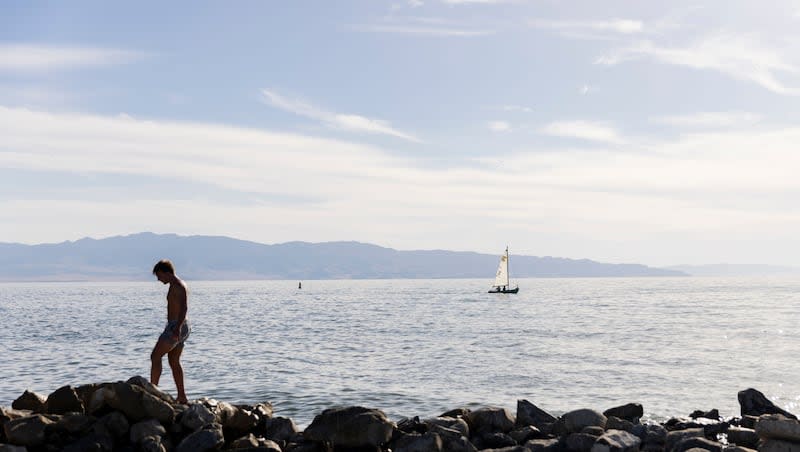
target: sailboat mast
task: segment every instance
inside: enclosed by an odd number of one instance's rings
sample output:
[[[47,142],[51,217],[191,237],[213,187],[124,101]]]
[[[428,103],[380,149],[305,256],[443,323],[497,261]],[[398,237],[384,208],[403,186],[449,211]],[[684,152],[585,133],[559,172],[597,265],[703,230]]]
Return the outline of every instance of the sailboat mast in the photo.
[[[506,250],[506,282],[508,287],[510,288],[510,268],[509,270],[510,265],[508,247],[507,245]]]

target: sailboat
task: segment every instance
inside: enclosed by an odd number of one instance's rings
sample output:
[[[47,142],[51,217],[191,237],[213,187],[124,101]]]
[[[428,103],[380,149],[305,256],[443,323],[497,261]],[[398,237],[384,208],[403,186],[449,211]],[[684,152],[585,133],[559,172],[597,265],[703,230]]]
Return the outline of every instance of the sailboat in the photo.
[[[505,254],[501,255],[499,264],[494,283],[491,290],[487,293],[511,293],[515,294],[519,292],[519,287],[510,288],[509,279],[509,259],[508,246],[505,251]]]

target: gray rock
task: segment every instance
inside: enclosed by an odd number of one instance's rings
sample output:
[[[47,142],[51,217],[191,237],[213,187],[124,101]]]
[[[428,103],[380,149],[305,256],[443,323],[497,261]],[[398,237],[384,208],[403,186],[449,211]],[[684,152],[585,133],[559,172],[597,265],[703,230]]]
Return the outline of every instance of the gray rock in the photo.
[[[498,449],[517,445],[513,438],[506,434],[498,432],[493,433],[489,432],[483,432],[472,437],[472,442],[478,450],[491,449]]]
[[[740,446],[753,449],[757,448],[759,440],[759,437],[755,430],[741,427],[731,427],[728,429],[727,436],[728,442]]]
[[[633,432],[634,425],[638,425],[630,421],[613,416],[607,417],[606,430],[621,430],[629,432]]]
[[[128,434],[130,427],[129,423],[124,415],[118,411],[114,411],[100,418],[93,426],[94,430],[98,433],[102,434],[104,433],[118,439],[125,437]]]
[[[220,449],[224,444],[224,437],[222,431],[221,426],[217,424],[213,424],[213,428],[202,429],[191,434],[186,437],[181,441],[176,450],[178,452],[206,452]]]
[[[737,445],[730,445],[723,448],[723,452],[758,452],[754,449],[744,447]]]
[[[691,449],[695,449],[696,448],[711,452],[722,452],[723,445],[703,437],[688,437],[677,443],[672,450],[674,452],[685,452]]]
[[[704,438],[704,430],[701,428],[695,428],[691,429],[681,430],[669,432],[666,436],[665,447],[665,451],[669,452],[673,450],[679,442],[683,441],[689,438]]]
[[[261,419],[258,415],[249,410],[232,406],[233,410],[228,415],[222,424],[224,429],[229,429],[236,432],[244,433],[255,429],[259,424]]]
[[[740,422],[740,426],[743,427],[753,429],[755,428],[755,424],[758,420],[758,416],[745,415],[741,417]]]
[[[253,407],[252,411],[256,414],[262,419],[267,419],[273,417],[274,411],[272,404],[268,402],[264,402],[258,404]]]
[[[108,452],[112,451],[114,444],[113,439],[108,435],[92,432],[63,448],[60,452]]]
[[[160,422],[166,424],[170,424],[174,422],[175,416],[175,411],[171,404],[147,392],[141,392],[141,403],[147,417],[155,418]]]
[[[456,418],[465,417],[471,410],[467,408],[458,408],[451,410],[448,411],[440,415],[439,417],[451,417]]]
[[[86,407],[86,412],[89,414],[93,414],[99,411],[104,407],[107,406],[106,400],[111,399],[114,395],[113,389],[110,387],[106,387],[104,388],[100,388],[93,392],[90,397],[88,404]]]
[[[54,424],[54,421],[42,415],[33,415],[31,416],[14,419],[7,422],[3,425],[5,435],[9,443],[20,446],[33,447],[41,446],[45,440],[45,430],[47,426]]]
[[[602,427],[594,426],[587,426],[582,429],[580,433],[583,433],[598,437],[602,436],[605,432],[605,431]]]
[[[523,446],[510,446],[506,447],[490,449],[484,449],[481,451],[486,452],[530,452],[528,451],[530,450]]]
[[[753,388],[749,388],[738,393],[738,399],[740,404],[742,416],[748,415],[755,416],[760,416],[764,414],[781,414],[792,419],[797,419],[796,416],[778,407],[772,402],[765,397],[763,393]]]
[[[134,424],[130,427],[130,433],[129,437],[131,442],[135,444],[140,443],[145,437],[162,437],[166,435],[166,430],[156,419],[149,419],[151,420],[142,421],[138,423]]]
[[[636,403],[628,403],[628,404],[608,409],[603,414],[607,417],[613,416],[634,423],[638,423],[640,418],[643,416],[643,405]]]
[[[594,410],[588,409],[580,409],[566,413],[561,417],[564,421],[566,429],[569,433],[576,433],[581,431],[588,426],[597,426],[603,428],[605,428],[607,420],[606,416]]]
[[[599,438],[591,448],[591,452],[638,452],[641,444],[641,439],[635,435],[623,430],[609,430]]]
[[[80,435],[88,432],[96,421],[96,418],[82,414],[68,414],[60,417],[52,427],[52,428],[72,434]]]
[[[52,414],[63,414],[72,412],[77,413],[84,413],[85,411],[82,401],[78,396],[73,387],[69,386],[63,386],[55,391],[47,397],[45,404],[45,412]]]
[[[512,430],[509,434],[518,444],[523,444],[529,440],[534,439],[541,438],[542,434],[539,429],[532,425],[528,425],[523,427]]]
[[[26,391],[22,395],[12,402],[12,408],[19,410],[29,410],[35,413],[43,413],[46,409],[45,405],[46,399],[42,396],[34,392]]]
[[[430,431],[437,434],[442,440],[442,450],[449,452],[473,452],[477,451],[474,445],[458,430],[435,424],[430,424]]]
[[[254,434],[251,433],[247,435],[239,438],[231,442],[230,447],[231,449],[235,449],[254,448],[259,446],[258,440],[256,438]]]
[[[767,439],[773,439],[790,441],[795,442],[800,442],[800,422],[794,419],[790,419],[781,415],[762,415],[757,422],[755,426],[755,432],[761,437]]]
[[[150,417],[144,407],[142,400],[144,390],[137,386],[122,382],[117,382],[108,387],[104,393],[104,403],[116,410],[121,412],[132,422],[137,422]]]
[[[568,451],[573,452],[587,452],[591,450],[598,437],[585,433],[571,433],[566,437],[565,444]]]
[[[452,429],[459,431],[461,436],[469,437],[470,433],[469,426],[465,420],[460,418],[446,417],[438,417],[424,420],[424,424],[428,426],[437,425]]]
[[[276,417],[267,419],[264,425],[264,434],[266,438],[277,442],[288,441],[296,435],[299,431],[299,429],[291,418],[279,417]]]
[[[311,424],[305,429],[304,436],[308,439],[314,441],[326,441],[336,446],[345,447],[356,447],[371,446],[376,447],[388,441],[395,426],[381,410],[353,406],[355,407],[335,408],[325,410],[314,418]]]
[[[191,403],[188,409],[185,410],[181,418],[181,424],[186,427],[189,431],[193,432],[198,430],[205,426],[215,422],[216,416],[211,410],[201,403]]]
[[[149,436],[144,438],[143,438],[139,445],[139,450],[142,452],[166,452],[167,448],[164,445],[160,436]]]
[[[527,442],[524,446],[531,452],[559,452],[561,447],[560,443],[558,439],[535,439]]]
[[[543,424],[553,424],[558,419],[527,400],[521,399],[517,401],[516,425],[521,427],[528,425],[532,425],[538,428]]]
[[[159,399],[172,405],[176,404],[176,400],[170,395],[161,390],[144,377],[140,376],[135,376],[128,379],[126,383],[137,386],[141,388],[147,393]]]
[[[8,444],[0,444],[0,452],[27,452],[27,448],[24,446],[19,446]]]
[[[479,433],[507,433],[514,429],[515,423],[515,418],[506,408],[484,407],[467,414],[466,419],[473,435]]]
[[[442,452],[443,442],[437,433],[428,432],[424,434],[408,434],[403,436],[394,443],[393,452]]]
[[[781,440],[769,439],[761,443],[759,448],[759,452],[800,452],[800,444]]]

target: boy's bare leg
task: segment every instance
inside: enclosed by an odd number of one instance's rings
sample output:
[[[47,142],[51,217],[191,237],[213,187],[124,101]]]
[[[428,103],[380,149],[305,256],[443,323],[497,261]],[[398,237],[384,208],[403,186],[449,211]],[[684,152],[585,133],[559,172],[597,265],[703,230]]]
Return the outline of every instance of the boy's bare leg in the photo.
[[[180,362],[180,358],[183,348],[183,344],[179,344],[172,350],[168,354],[168,361],[172,371],[178,394],[177,399],[177,403],[187,404],[188,402],[184,387],[184,379],[183,370]]]
[[[162,357],[170,351],[171,345],[165,341],[159,340],[156,344],[151,354],[151,375],[150,382],[157,386],[159,382],[162,371]]]

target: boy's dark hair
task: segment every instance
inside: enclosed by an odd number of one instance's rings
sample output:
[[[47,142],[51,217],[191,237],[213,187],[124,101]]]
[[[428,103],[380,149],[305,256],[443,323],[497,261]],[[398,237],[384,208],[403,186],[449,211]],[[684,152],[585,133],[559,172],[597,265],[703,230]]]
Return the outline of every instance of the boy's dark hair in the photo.
[[[173,265],[171,261],[167,259],[163,259],[156,263],[153,269],[153,274],[156,274],[156,272],[164,272],[174,274],[174,269]]]

